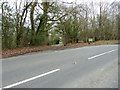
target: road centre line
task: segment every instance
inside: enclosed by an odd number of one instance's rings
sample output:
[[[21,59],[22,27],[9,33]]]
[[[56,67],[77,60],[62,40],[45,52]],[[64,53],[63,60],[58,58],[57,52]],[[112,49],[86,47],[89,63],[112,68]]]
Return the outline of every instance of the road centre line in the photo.
[[[118,49],[114,49],[114,50],[109,51],[96,55],[88,58],[88,59],[92,59],[103,55],[106,54],[110,53],[117,50]]]
[[[3,87],[2,89],[7,88],[11,88],[18,85],[31,81],[36,79],[47,75],[58,71],[61,69],[56,69],[51,71],[50,71],[39,75],[28,79],[22,80],[24,81],[20,81],[16,83]]]

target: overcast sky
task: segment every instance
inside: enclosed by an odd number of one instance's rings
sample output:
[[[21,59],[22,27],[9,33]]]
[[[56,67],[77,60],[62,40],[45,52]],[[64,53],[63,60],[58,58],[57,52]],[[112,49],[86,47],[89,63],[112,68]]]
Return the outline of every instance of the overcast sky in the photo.
[[[70,4],[71,2],[75,2],[78,3],[78,4],[82,2],[82,3],[88,3],[89,4],[90,2],[92,2],[92,1],[96,3],[99,3],[101,1],[102,2],[112,3],[113,1],[120,1],[120,0],[60,0],[60,1],[69,2]],[[1,1],[15,2],[16,0],[0,0]],[[2,13],[2,10],[0,9],[0,13]],[[56,0],[52,0],[52,1],[56,1]],[[41,2],[41,0],[38,1]],[[17,0],[18,2],[19,0]],[[57,0],[59,2],[59,0]],[[24,1],[24,0],[21,1]],[[30,0],[27,0],[30,1]],[[31,1],[33,1],[31,0]],[[48,1],[49,1],[49,0]]]
[[[84,2],[88,2],[88,3],[92,1],[95,2],[101,2],[99,1],[104,2],[109,2],[110,3],[114,1],[120,1],[120,0],[69,0],[65,0],[65,2],[75,2],[76,1],[77,3]]]
[[[59,1],[64,1],[64,2],[75,2],[76,1],[77,3],[80,3],[80,2],[88,2],[88,3],[90,2],[93,1],[93,2],[100,2],[101,1],[101,2],[109,2],[110,3],[114,1],[120,1],[120,0],[47,0],[47,1],[58,1],[59,2]],[[0,0],[0,1],[8,1],[9,2],[21,1],[21,0]],[[40,3],[42,0],[38,0]],[[28,1],[33,1],[33,0],[28,0]],[[22,0],[23,2],[24,0]],[[44,1],[44,0],[43,0]],[[46,1],[46,0],[45,1]]]

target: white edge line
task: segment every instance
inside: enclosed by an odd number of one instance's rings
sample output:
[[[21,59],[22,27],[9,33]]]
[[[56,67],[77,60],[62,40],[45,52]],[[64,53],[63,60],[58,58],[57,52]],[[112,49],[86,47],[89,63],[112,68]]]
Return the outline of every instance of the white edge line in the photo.
[[[105,54],[110,53],[117,50],[118,49],[114,49],[114,50],[109,51],[96,55],[89,58],[87,59],[92,59],[100,56]]]
[[[47,75],[58,71],[61,69],[56,69],[51,71],[50,71],[42,74],[28,79],[21,81],[18,82],[4,87],[2,88],[0,88],[0,89],[9,88],[22,84],[33,80]]]

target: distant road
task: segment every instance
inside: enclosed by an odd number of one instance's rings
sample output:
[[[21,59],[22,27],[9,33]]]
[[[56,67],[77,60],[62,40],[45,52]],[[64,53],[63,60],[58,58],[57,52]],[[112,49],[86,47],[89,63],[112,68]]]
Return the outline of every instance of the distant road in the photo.
[[[30,55],[26,55],[9,58],[3,59],[2,62],[2,76],[3,82],[2,80],[3,88],[117,88],[118,86],[118,45],[100,45],[98,46],[91,46],[72,49],[62,50],[61,51],[41,52],[34,54]]]

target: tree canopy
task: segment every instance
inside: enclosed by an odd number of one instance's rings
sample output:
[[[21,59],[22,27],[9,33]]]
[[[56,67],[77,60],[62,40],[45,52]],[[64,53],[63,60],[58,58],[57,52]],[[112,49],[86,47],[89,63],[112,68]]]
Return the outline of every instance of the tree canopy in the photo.
[[[118,9],[120,5],[116,0],[112,3],[102,3],[104,2],[97,3],[91,2],[87,4],[83,3],[82,2],[78,4],[74,2],[72,3],[57,1],[59,2],[43,2],[45,1],[40,2],[37,0],[33,0],[33,2],[29,2],[26,0],[18,2],[18,1],[12,3],[12,6],[10,2],[2,2],[1,6],[2,12],[2,18],[1,22],[2,28],[1,34],[2,38],[2,43],[3,49],[10,49],[20,47],[31,46],[44,45],[59,44],[59,42],[61,42],[65,45],[69,43],[78,43],[82,41],[87,42],[88,42],[88,38],[94,38],[96,42],[96,40],[117,40],[119,39],[118,35],[119,23],[120,18]],[[99,12],[96,12],[96,6],[97,8]]]

